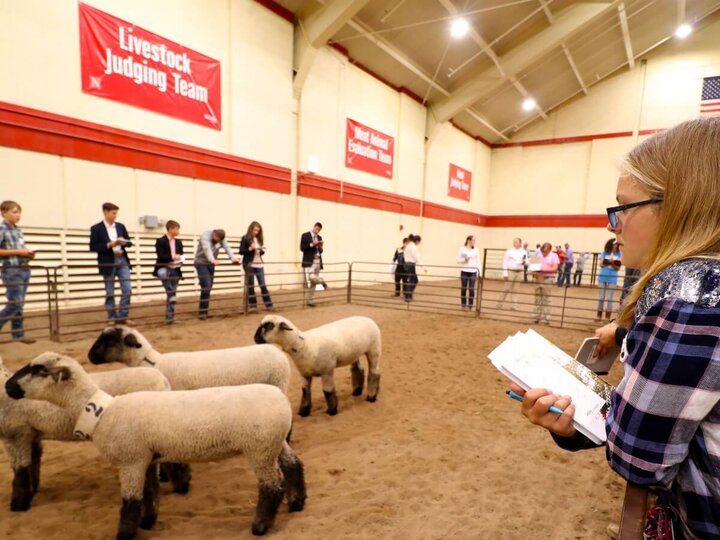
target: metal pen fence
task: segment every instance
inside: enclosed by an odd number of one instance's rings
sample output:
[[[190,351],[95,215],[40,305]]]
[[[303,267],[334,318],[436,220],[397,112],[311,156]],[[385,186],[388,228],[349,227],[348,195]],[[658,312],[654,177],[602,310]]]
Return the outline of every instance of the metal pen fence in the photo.
[[[321,306],[349,303],[356,305],[443,314],[470,318],[474,317],[530,324],[535,322],[536,288],[531,276],[518,280],[514,303],[506,281],[502,279],[502,250],[484,250],[483,265],[472,289],[474,296],[471,309],[462,309],[460,268],[456,266],[429,265],[417,268],[418,282],[411,301],[405,301],[403,280],[398,292],[390,263],[366,261],[326,263],[322,274],[328,289],[316,292],[314,300]],[[42,258],[30,265],[31,275],[24,311],[25,331],[30,338],[73,339],[96,332],[107,324],[104,283],[97,266],[80,248],[87,250],[87,235],[84,243],[75,242],[77,250],[68,249],[70,237],[66,234],[57,244],[56,255],[69,262],[52,265],[51,250],[45,250]],[[155,258],[154,237],[140,240],[133,253],[131,319],[139,325],[163,324],[165,317],[166,294],[160,280],[152,275]],[[591,285],[597,272],[597,253],[580,287],[551,287],[551,326],[588,330],[597,326],[597,288]],[[210,317],[246,315],[254,311],[248,300],[246,274],[241,266],[224,263],[217,266],[210,301]],[[269,262],[264,264],[264,273],[274,309],[282,311],[308,306],[309,294],[303,271],[298,262]],[[178,285],[175,321],[197,320],[200,289],[191,257],[183,267],[184,278]],[[258,312],[264,309],[259,287],[255,282]],[[2,332],[0,343],[10,341],[10,333]],[[613,311],[617,310],[620,291],[617,287]],[[466,293],[466,306],[471,294]]]

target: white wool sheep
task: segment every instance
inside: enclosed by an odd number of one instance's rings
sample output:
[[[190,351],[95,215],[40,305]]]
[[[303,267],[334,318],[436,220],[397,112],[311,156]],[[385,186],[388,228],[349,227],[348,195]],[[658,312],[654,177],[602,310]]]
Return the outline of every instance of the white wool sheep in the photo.
[[[291,511],[302,510],[306,496],[302,464],[285,440],[291,426],[292,412],[286,395],[278,387],[262,384],[210,388],[190,391],[156,392],[138,392],[112,398],[102,391],[75,360],[50,351],[37,357],[5,383],[6,394],[15,399],[25,398],[46,400],[65,409],[76,420],[75,431],[92,440],[101,454],[119,469],[122,503],[117,539],[133,539],[139,527],[151,529],[157,518],[158,496],[157,463],[212,461],[243,454],[250,460],[259,482],[259,498],[252,526],[253,534],[262,535],[271,527],[285,489]]]
[[[354,397],[362,394],[364,374],[360,362],[360,356],[366,355],[369,368],[367,401],[375,402],[379,388],[380,375],[381,337],[380,329],[372,319],[359,316],[345,318],[302,332],[287,319],[276,315],[269,315],[264,317],[254,336],[256,343],[273,343],[279,345],[286,353],[290,355],[303,378],[302,398],[299,412],[300,416],[309,416],[311,408],[311,379],[318,376],[322,378],[323,390],[327,404],[327,414],[334,416],[337,412],[337,399],[334,380],[334,368],[351,364],[351,372]]]
[[[13,472],[12,492],[10,505],[11,511],[25,511],[29,509],[33,497],[39,488],[42,448],[41,440],[79,441],[73,436],[74,418],[64,410],[47,402],[31,400],[16,401],[9,398],[4,392],[0,392],[0,437],[9,459]],[[144,367],[142,370],[121,369],[91,374],[92,378],[97,385],[110,395],[119,395],[141,390],[156,391],[169,391],[170,386],[166,378],[159,371]],[[169,472],[174,481],[176,492],[186,492],[188,488],[189,476],[182,482],[176,484],[177,474],[190,474],[187,467],[184,473],[175,466]],[[0,383],[4,384],[12,375],[0,360]]]
[[[290,364],[285,354],[270,345],[255,345],[244,347],[188,352],[161,353],[155,350],[149,342],[137,329],[124,326],[115,326],[104,330],[92,346],[88,354],[89,360],[94,364],[113,362],[121,362],[132,367],[138,366],[155,367],[167,377],[173,390],[188,390],[209,387],[238,385],[256,383],[268,384],[278,387],[286,394],[289,385],[290,375]]]

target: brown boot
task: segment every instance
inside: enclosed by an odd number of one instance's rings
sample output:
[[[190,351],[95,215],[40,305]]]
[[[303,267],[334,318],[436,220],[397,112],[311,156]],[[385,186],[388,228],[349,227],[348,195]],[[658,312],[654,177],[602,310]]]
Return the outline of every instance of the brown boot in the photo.
[[[597,322],[601,321],[602,319],[602,311],[597,311],[597,315],[595,319],[593,319]]]
[[[612,313],[610,312],[605,312],[606,319],[610,320],[611,318]]]

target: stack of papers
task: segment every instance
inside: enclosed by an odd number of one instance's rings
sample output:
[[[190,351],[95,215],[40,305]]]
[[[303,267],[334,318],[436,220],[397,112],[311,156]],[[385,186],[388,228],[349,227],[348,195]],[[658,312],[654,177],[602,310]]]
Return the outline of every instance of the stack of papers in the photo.
[[[488,355],[492,364],[506,376],[526,390],[533,388],[545,388],[556,394],[570,396],[576,408],[573,420],[574,427],[598,445],[606,441],[605,419],[610,403],[611,385],[600,378],[594,372],[577,361],[533,330],[528,330],[509,337]]]

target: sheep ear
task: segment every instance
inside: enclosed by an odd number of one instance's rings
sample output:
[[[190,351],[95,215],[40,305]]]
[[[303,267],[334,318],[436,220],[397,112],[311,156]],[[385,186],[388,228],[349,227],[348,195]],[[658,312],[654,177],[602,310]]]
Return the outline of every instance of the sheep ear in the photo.
[[[280,322],[279,327],[279,329],[285,331],[290,331],[294,329],[286,323],[284,322]]]
[[[141,348],[142,346],[137,339],[137,337],[133,334],[127,334],[124,339],[124,343],[127,347],[136,348]]]
[[[50,375],[56,383],[60,383],[64,380],[68,380],[71,378],[71,374],[70,370],[66,367],[60,367],[56,368],[52,368],[48,370]]]

